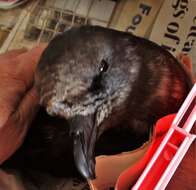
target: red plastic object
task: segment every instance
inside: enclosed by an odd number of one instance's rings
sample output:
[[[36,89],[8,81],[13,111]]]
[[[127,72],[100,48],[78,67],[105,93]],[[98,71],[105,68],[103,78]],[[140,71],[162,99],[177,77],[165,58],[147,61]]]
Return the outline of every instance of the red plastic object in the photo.
[[[192,127],[195,123],[196,117],[196,83],[184,102],[172,123],[171,127],[167,133],[156,151],[148,164],[136,183],[131,190],[164,190],[172,177],[187,151],[190,146],[195,139],[196,135],[189,133]]]

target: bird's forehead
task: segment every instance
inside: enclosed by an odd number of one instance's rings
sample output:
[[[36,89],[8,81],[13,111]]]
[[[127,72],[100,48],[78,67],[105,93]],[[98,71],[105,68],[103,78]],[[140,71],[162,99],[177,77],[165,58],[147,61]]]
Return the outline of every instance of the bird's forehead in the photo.
[[[103,35],[97,34],[96,36],[93,32],[85,33],[81,36],[79,29],[76,33],[70,33],[72,34],[67,33],[64,37],[65,37],[63,45],[64,46],[63,50],[64,49],[61,53],[61,57],[69,63],[67,64],[73,65],[77,63],[77,67],[82,66],[84,67],[85,65],[91,67],[100,62],[102,58],[110,56],[112,54],[112,50],[111,45],[107,38],[102,34]],[[72,37],[69,35],[73,35]]]

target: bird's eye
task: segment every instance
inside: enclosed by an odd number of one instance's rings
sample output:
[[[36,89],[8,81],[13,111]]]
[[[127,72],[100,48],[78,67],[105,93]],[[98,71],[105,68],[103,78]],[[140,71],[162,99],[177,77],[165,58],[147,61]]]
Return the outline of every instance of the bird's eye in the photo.
[[[102,73],[107,71],[109,66],[107,62],[107,60],[106,62],[103,58],[100,65],[99,71]]]

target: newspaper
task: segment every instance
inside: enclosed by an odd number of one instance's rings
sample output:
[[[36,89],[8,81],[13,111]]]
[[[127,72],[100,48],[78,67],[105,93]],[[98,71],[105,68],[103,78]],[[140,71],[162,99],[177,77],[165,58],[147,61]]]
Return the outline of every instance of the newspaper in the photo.
[[[175,56],[182,52],[189,55],[192,59],[193,63],[193,74],[196,75],[196,49],[195,45],[196,37],[196,1],[194,0],[165,0],[153,27],[152,30],[150,37],[150,40],[154,41],[163,47]]]
[[[160,45],[169,51],[174,55],[176,55],[181,52],[188,53],[190,53],[192,49],[195,45],[196,37],[196,1],[194,0],[172,0],[174,1],[169,0],[165,0],[163,5],[158,16],[154,25],[150,36],[150,40],[157,42]]]
[[[139,36],[145,36],[149,28],[152,24],[163,2],[163,0],[158,0],[160,1],[154,0],[128,0],[124,1],[121,1],[119,4],[115,14],[114,14],[110,24],[109,27],[119,30],[129,32]]]
[[[115,12],[112,17],[109,27],[122,31],[126,31],[134,34],[140,36],[147,38],[157,43],[169,51],[175,56],[182,52],[190,55],[192,59],[193,63],[193,71],[196,75],[196,49],[195,45],[196,37],[196,0],[159,0],[161,1],[153,0],[125,0],[119,2],[116,8]]]

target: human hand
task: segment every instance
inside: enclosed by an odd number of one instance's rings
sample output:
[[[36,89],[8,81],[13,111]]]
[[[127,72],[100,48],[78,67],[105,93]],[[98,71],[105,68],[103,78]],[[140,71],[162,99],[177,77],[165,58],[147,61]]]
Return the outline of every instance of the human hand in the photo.
[[[181,63],[185,65],[187,69],[191,72],[192,70],[192,61],[189,55],[183,53],[179,53],[181,54],[178,54],[177,58]]]
[[[38,97],[36,93],[35,89],[33,85],[34,81],[34,72],[40,56],[44,49],[46,45],[41,45],[29,51],[25,49],[14,50],[4,54],[0,55],[0,164],[4,161],[10,156],[19,148],[22,143],[27,132],[28,128],[36,113],[38,109]]]

